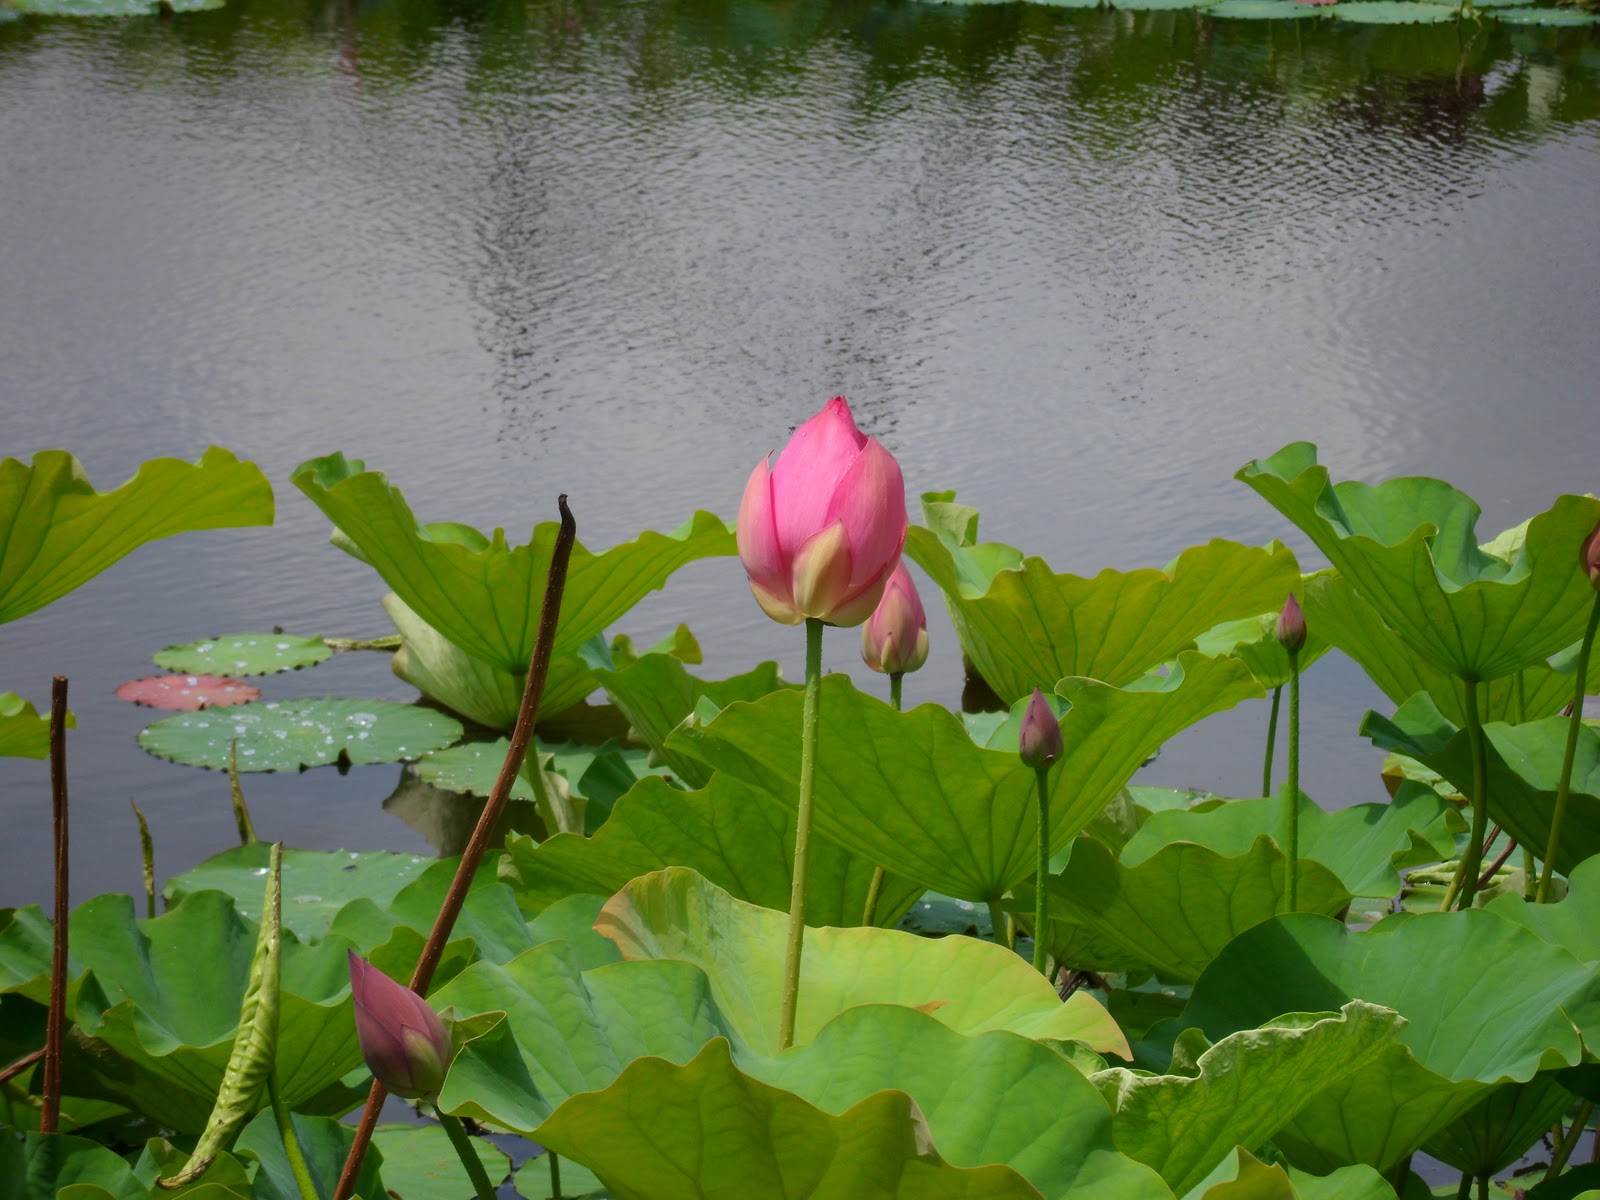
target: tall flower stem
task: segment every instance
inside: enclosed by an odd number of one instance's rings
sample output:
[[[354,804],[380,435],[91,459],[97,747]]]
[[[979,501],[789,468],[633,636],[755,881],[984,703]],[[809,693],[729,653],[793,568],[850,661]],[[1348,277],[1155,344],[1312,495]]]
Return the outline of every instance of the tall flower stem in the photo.
[[[1582,724],[1588,669],[1597,631],[1600,626],[1600,592],[1597,592],[1581,646],[1575,673],[1576,679],[1562,767],[1553,811],[1550,835],[1536,897],[1537,902],[1546,902],[1567,804],[1579,732]]]
[[[55,881],[52,966],[46,1032],[39,1133],[57,1133],[62,1087],[62,1052],[67,1022],[65,1010],[67,985],[69,904],[68,899],[69,827],[66,748],[67,700],[67,677],[55,676],[52,682],[52,697],[49,730],[49,758],[53,817]]]
[[[869,887],[862,920],[862,926],[873,926],[876,921],[876,910],[886,873],[885,869],[880,866],[875,868]],[[902,711],[902,687],[904,672],[895,672],[890,675],[890,702],[895,711]]]
[[[805,686],[802,725],[800,784],[795,843],[795,849],[778,1040],[779,1050],[790,1048],[793,1043],[798,1003],[800,970],[804,936],[809,850],[819,732],[822,638],[824,623],[820,618],[806,618]]]
[[[480,1159],[459,1119],[444,1112],[434,1105],[435,1114],[445,1130],[473,1185],[477,1200],[497,1200],[494,1186],[490,1181]]]
[[[302,1200],[319,1200],[319,1192],[312,1177],[293,1123],[291,1113],[282,1097],[275,1073],[268,1076],[268,1089],[270,1104],[289,1166]]]
[[[1281,683],[1273,691],[1263,768],[1262,782],[1263,796],[1269,798],[1272,794],[1272,773],[1275,751],[1275,745],[1282,691]]]
[[[1485,836],[1488,824],[1487,749],[1477,695],[1477,680],[1464,678],[1465,707],[1472,760],[1472,789],[1473,821],[1465,856],[1458,873],[1461,883],[1458,906],[1462,911],[1471,908],[1478,886]]]
[[[559,1156],[553,1151],[548,1151],[550,1177],[551,1181],[551,1200],[562,1200],[560,1177],[560,1163]]]
[[[1038,800],[1038,845],[1035,910],[1033,931],[1034,939],[1033,966],[1048,978],[1048,894],[1050,838],[1048,766],[1035,768]]]
[[[1298,891],[1298,846],[1299,798],[1300,671],[1298,650],[1288,650],[1291,669],[1288,738],[1288,776],[1284,802],[1285,851],[1287,858],[1286,885],[1286,912],[1297,911]]]

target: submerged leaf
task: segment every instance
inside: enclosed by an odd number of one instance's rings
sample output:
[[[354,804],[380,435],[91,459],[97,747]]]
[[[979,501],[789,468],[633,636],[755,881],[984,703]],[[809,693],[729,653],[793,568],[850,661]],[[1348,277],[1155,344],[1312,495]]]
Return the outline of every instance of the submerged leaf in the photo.
[[[0,462],[0,527],[8,530],[0,548],[0,623],[15,620],[67,594],[144,543],[187,531],[272,524],[274,509],[271,486],[255,463],[242,462],[226,449],[212,446],[195,465],[171,457],[146,461],[131,480],[111,492],[95,493],[79,461],[63,450],[40,451],[27,466],[12,457]]]

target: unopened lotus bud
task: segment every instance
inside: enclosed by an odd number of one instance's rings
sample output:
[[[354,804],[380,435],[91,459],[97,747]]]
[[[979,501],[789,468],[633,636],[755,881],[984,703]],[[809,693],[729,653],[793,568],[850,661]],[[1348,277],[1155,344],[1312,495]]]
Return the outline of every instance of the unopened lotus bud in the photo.
[[[451,1039],[440,1018],[424,999],[351,952],[348,957],[358,1038],[363,1057],[373,1076],[391,1092],[407,1099],[435,1095],[445,1079],[451,1056]]]
[[[1019,732],[1019,754],[1024,764],[1036,770],[1048,769],[1063,753],[1063,741],[1057,718],[1040,689],[1036,688],[1023,716]]]
[[[1288,597],[1278,617],[1275,631],[1277,640],[1286,649],[1293,653],[1297,653],[1306,645],[1307,629],[1303,612],[1295,596],[1292,592]]]
[[[885,674],[896,675],[918,670],[927,661],[929,646],[926,615],[914,584],[902,561],[891,574],[882,598],[872,616],[863,626],[862,649],[863,659],[870,668]]]

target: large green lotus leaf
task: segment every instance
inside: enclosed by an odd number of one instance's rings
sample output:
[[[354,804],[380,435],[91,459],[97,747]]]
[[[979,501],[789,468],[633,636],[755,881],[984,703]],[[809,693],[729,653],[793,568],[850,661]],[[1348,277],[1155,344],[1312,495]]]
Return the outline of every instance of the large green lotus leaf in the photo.
[[[533,648],[548,569],[558,527],[554,521],[537,524],[527,545],[511,548],[498,528],[490,538],[461,525],[420,525],[398,489],[391,487],[383,474],[365,470],[363,464],[336,454],[302,463],[290,477],[334,523],[351,546],[423,621],[472,656],[503,671],[525,673]],[[573,549],[555,644],[556,657],[576,653],[586,640],[605,629],[687,562],[711,556],[731,555],[737,551],[730,525],[702,511],[672,534],[649,533],[597,555],[578,545]]]
[[[648,1057],[632,1063],[607,1089],[569,1099],[536,1133],[541,1144],[590,1166],[618,1200],[697,1200],[709,1196],[848,1197],[861,1200],[1038,1200],[1041,1194],[1009,1167],[957,1168],[942,1161],[916,1104],[901,1091],[878,1092],[837,1116],[816,1108],[793,1094],[749,1078],[734,1065],[727,1042],[717,1038],[686,1066]]]
[[[1188,1193],[1186,1200],[1396,1200],[1396,1192],[1376,1171],[1361,1165],[1343,1168],[1326,1176],[1316,1176],[1277,1164],[1262,1163],[1242,1147],[1238,1147]],[[1277,0],[1260,0],[1269,4]]]
[[[1393,479],[1375,487],[1352,481],[1331,485],[1327,468],[1317,464],[1315,445],[1294,442],[1268,459],[1250,462],[1236,474],[1308,535],[1329,560],[1378,611],[1383,621],[1434,665],[1463,678],[1492,680],[1540,663],[1581,638],[1594,593],[1578,564],[1578,548],[1600,519],[1600,499],[1562,496],[1554,507],[1485,547],[1478,544],[1475,527],[1481,511],[1475,502],[1443,481],[1425,478]]]
[[[182,674],[207,674],[231,677],[271,674],[315,665],[332,656],[334,650],[323,638],[270,633],[226,634],[179,646],[171,646],[153,655],[153,662],[167,670]]]
[[[1399,870],[1452,857],[1456,834],[1466,826],[1457,812],[1430,789],[1408,780],[1400,786],[1392,804],[1370,803],[1329,812],[1301,793],[1299,811],[1299,850],[1302,862],[1314,861],[1332,872],[1353,896],[1387,898],[1399,891]],[[1124,865],[1135,866],[1171,843],[1192,842],[1231,857],[1245,852],[1262,833],[1284,843],[1282,796],[1209,802],[1191,809],[1173,809],[1152,813],[1125,845],[1119,857]]]
[[[304,1200],[295,1180],[276,1122],[270,1110],[263,1110],[242,1130],[233,1151],[242,1158],[253,1158],[260,1164],[254,1179],[254,1200]],[[331,1118],[292,1114],[293,1127],[312,1177],[329,1187],[339,1177],[354,1135],[354,1128]],[[387,1195],[379,1173],[384,1157],[382,1147],[369,1147],[356,1182],[356,1195],[372,1200]]]
[[[0,757],[20,757],[42,759],[49,754],[49,716],[41,716],[32,704],[11,691],[0,694]],[[69,715],[69,727],[76,725]]]
[[[612,1200],[610,1194],[592,1171],[577,1162],[559,1158],[560,1200]],[[550,1161],[546,1155],[525,1159],[513,1179],[516,1194],[528,1200],[558,1200],[552,1188],[550,1174]]]
[[[257,703],[224,710],[212,709],[182,713],[155,722],[139,733],[139,745],[152,755],[185,765],[227,770],[231,746],[237,742],[237,769],[241,772],[295,770],[344,762],[359,765],[410,760],[459,740],[463,728],[454,718],[429,708],[381,700],[327,698]]]
[[[802,960],[795,1041],[803,1044],[843,1009],[862,1004],[934,1005],[937,1019],[964,1034],[1002,1028],[1032,1037],[1082,1041],[1098,1052],[1128,1055],[1126,1039],[1099,1003],[1080,991],[1063,1004],[1051,984],[1005,947],[964,937],[931,940],[898,931],[874,928],[822,928],[809,931]],[[737,900],[684,867],[672,867],[632,881],[607,903],[595,927],[616,942],[625,959],[678,959],[699,965],[709,978],[713,996],[748,1045],[765,1051],[776,1047],[787,914]]]
[[[902,713],[854,688],[845,675],[831,675],[822,680],[821,733],[814,816],[816,830],[859,856],[944,894],[976,902],[1001,897],[1036,868],[1037,802],[1035,775],[1011,752],[978,747],[955,715],[933,704]],[[1067,753],[1050,773],[1052,851],[1060,849],[1115,797],[1139,766],[1167,739],[1203,717],[1262,691],[1241,662],[1186,653],[1169,676],[1151,676],[1124,690],[1087,680],[1063,680],[1057,687],[1073,704],[1061,726]],[[668,743],[712,768],[761,787],[786,806],[797,805],[801,695],[779,691],[752,703],[732,705],[707,724],[684,726]]]
[[[324,937],[339,910],[352,901],[363,897],[386,907],[398,892],[438,860],[415,855],[377,851],[319,851],[291,849],[283,850],[282,877],[282,926],[306,943]],[[170,878],[162,894],[170,907],[196,891],[217,890],[233,898],[239,915],[256,920],[268,871],[269,845],[258,842],[231,848],[210,858],[190,870]]]
[[[1353,1000],[1334,1013],[1289,1014],[1209,1043],[1196,1029],[1179,1037],[1170,1069],[1154,1075],[1115,1067],[1092,1076],[1116,1114],[1116,1143],[1124,1153],[1157,1169],[1175,1193],[1182,1195],[1195,1188],[1236,1145],[1261,1145],[1275,1135],[1312,1096],[1375,1066],[1395,1042],[1404,1023],[1392,1010]]]
[[[1100,842],[1090,837],[1078,838],[1063,872],[1049,876],[1052,957],[1078,968],[1114,971],[1153,970],[1172,981],[1194,981],[1236,935],[1283,911],[1287,858],[1268,836],[1262,833],[1245,853],[1228,858],[1204,846],[1183,842],[1168,845],[1132,867],[1123,864]],[[1334,874],[1318,863],[1302,857],[1296,911],[1335,915],[1352,899]],[[1031,883],[1020,889],[1012,909],[1031,919],[1034,893]],[[1116,958],[1100,962],[1097,955],[1109,949]]]
[[[1441,710],[1457,725],[1466,723],[1464,686],[1458,676],[1432,663],[1386,625],[1376,609],[1356,592],[1348,580],[1333,570],[1309,577],[1303,601],[1308,627],[1316,629],[1357,662],[1380,689],[1398,706],[1418,692],[1427,691]],[[1514,723],[1557,714],[1572,698],[1574,678],[1572,664],[1563,671],[1543,661],[1479,686],[1480,717],[1485,721],[1503,720]],[[1590,669],[1591,690],[1600,690],[1600,659]]]
[[[242,462],[224,448],[209,447],[197,465],[169,457],[146,461],[130,481],[108,493],[96,493],[77,459],[63,450],[40,451],[28,466],[10,457],[0,463],[0,527],[7,531],[0,548],[0,623],[17,619],[67,594],[144,543],[187,531],[272,524],[274,507],[271,485],[255,463]]]
[[[652,774],[646,751],[620,747],[614,740],[601,747],[559,742],[542,743],[536,738],[531,744],[511,793],[513,799],[536,800],[532,773],[535,762],[542,762],[546,775],[546,788],[563,788],[570,794],[608,809],[645,775]],[[434,787],[485,797],[491,795],[510,746],[507,738],[490,741],[466,742],[424,756],[414,765],[417,776]]]
[[[381,1152],[385,1186],[406,1200],[461,1200],[474,1194],[472,1182],[442,1125],[432,1124],[423,1126],[393,1124],[378,1126],[371,1143]],[[483,1138],[474,1138],[473,1147],[492,1185],[497,1186],[510,1175],[510,1159],[503,1151]]]
[[[1487,785],[1491,817],[1522,844],[1544,858],[1569,726],[1567,718],[1552,717],[1515,726],[1495,721],[1484,726],[1487,745]],[[1411,757],[1437,772],[1470,799],[1474,785],[1468,732],[1445,718],[1429,695],[1417,695],[1400,707],[1391,720],[1369,711],[1360,729],[1377,747]],[[1600,731],[1585,723],[1580,728],[1562,837],[1554,859],[1556,869],[1567,874],[1586,858],[1600,852]]]
[[[599,672],[597,679],[640,737],[689,787],[702,788],[709,781],[711,772],[691,757],[676,753],[667,743],[668,735],[693,712],[702,698],[709,698],[720,710],[735,702],[755,700],[777,690],[796,686],[784,683],[777,662],[763,662],[750,672],[724,680],[704,681],[690,674],[683,662],[668,654],[648,654],[617,670]]]
[[[1209,655],[1230,655],[1244,662],[1264,688],[1273,689],[1287,684],[1293,675],[1289,654],[1276,635],[1278,610],[1254,616],[1222,622],[1195,638],[1194,649]],[[1305,643],[1298,655],[1298,667],[1302,673],[1327,652],[1331,644],[1321,630],[1308,623]],[[1304,577],[1295,590],[1302,593],[1312,577]]]
[[[9,1130],[0,1135],[0,1200],[38,1200],[56,1196],[59,1189],[76,1186],[95,1187],[117,1200],[148,1200],[148,1192],[125,1161],[107,1147],[84,1138],[63,1134],[27,1133],[21,1141],[15,1140]]]
[[[1422,1150],[1453,1167],[1473,1176],[1495,1176],[1519,1160],[1574,1104],[1574,1096],[1549,1075],[1542,1074],[1525,1083],[1508,1083],[1492,1089],[1483,1099],[1425,1142]]]
[[[669,866],[688,866],[733,896],[772,909],[787,909],[792,879],[794,816],[762,792],[729,776],[718,775],[702,790],[686,793],[655,777],[643,780],[618,802],[609,821],[591,838],[563,833],[536,847],[527,837],[512,841],[504,871],[525,911],[536,912],[574,892],[612,895],[632,879]],[[874,865],[819,837],[812,843],[808,877],[807,922],[813,926],[860,924]],[[879,897],[876,924],[893,926],[922,892],[921,885],[890,874]]]
[[[159,918],[135,919],[132,898],[113,894],[90,899],[70,917],[69,1006],[77,1027],[63,1079],[71,1093],[116,1100],[171,1128],[196,1134],[204,1128],[227,1065],[256,940],[256,929],[223,893],[209,891],[192,894]],[[281,1020],[276,1067],[286,1101],[305,1112],[343,1113],[359,1097],[338,1085],[340,1078],[361,1062],[348,995],[347,941],[331,938],[312,948],[286,933],[283,948]],[[47,950],[35,961],[35,977],[10,988],[42,1004],[48,996],[50,961]],[[0,935],[12,950],[8,973],[13,979],[22,974],[22,944],[11,937],[21,923],[16,921]]]
[[[1580,863],[1569,876],[1567,895],[1556,903],[1530,904],[1517,895],[1497,896],[1485,906],[1485,911],[1532,930],[1546,941],[1561,947],[1581,960],[1588,962],[1600,961],[1600,857],[1592,857]]]
[[[394,673],[430,698],[488,728],[509,731],[515,723],[524,689],[527,666],[526,662],[514,673],[470,655],[430,626],[392,591],[381,602],[403,640],[391,663]],[[574,652],[553,658],[540,701],[540,714],[547,718],[580,702],[598,686],[593,669]]]
[[[1536,1072],[1576,1064],[1584,1056],[1584,1031],[1600,1028],[1600,985],[1590,968],[1527,930],[1476,909],[1468,912],[1393,916],[1366,933],[1352,933],[1336,922],[1306,914],[1275,918],[1241,935],[1206,969],[1176,1027],[1196,1027],[1212,1040],[1257,1027],[1283,1013],[1329,1011],[1357,997],[1393,1009],[1409,1021],[1395,1044],[1364,1070],[1318,1092],[1272,1140],[1297,1166],[1320,1172],[1359,1161],[1386,1171],[1484,1097],[1493,1084],[1531,1079]]]
[[[1185,551],[1166,568],[1118,572],[1107,569],[1093,578],[1055,574],[1044,560],[1001,545],[976,543],[977,510],[951,504],[954,492],[924,495],[925,528],[914,526],[907,533],[906,552],[943,590],[962,649],[983,679],[1009,704],[1029,695],[1035,686],[1048,690],[1061,677],[1089,677],[1114,686],[1128,685],[1180,652],[1220,622],[1278,609],[1301,579],[1292,553],[1277,543],[1266,550],[1218,540]]]

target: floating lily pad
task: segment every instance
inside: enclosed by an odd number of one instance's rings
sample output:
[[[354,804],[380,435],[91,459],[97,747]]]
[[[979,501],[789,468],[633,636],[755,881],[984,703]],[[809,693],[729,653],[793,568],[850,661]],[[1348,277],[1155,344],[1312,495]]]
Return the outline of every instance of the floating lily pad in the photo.
[[[1300,3],[1295,0],[1219,0],[1219,3],[1209,6],[1205,11],[1207,15],[1218,18],[1260,20],[1290,20],[1324,16],[1326,11],[1325,7]]]
[[[1344,22],[1369,24],[1426,24],[1455,19],[1457,10],[1423,0],[1356,0],[1334,4],[1329,10],[1334,17]]]
[[[273,633],[244,633],[223,635],[179,646],[173,646],[152,655],[156,665],[177,673],[240,676],[261,675],[302,668],[320,663],[332,655],[333,650],[322,638]]]
[[[1589,26],[1600,23],[1600,15],[1571,8],[1528,7],[1498,9],[1493,15],[1508,24],[1554,27],[1570,27]]]
[[[116,689],[116,695],[120,699],[144,706],[173,711],[196,711],[212,708],[237,706],[259,699],[260,693],[258,689],[237,679],[214,675],[173,674],[161,676],[151,676],[125,682]]]
[[[230,743],[238,743],[237,764],[241,772],[303,769],[342,761],[358,765],[412,760],[457,741],[463,733],[459,721],[432,709],[378,700],[314,699],[254,704],[236,711],[185,713],[159,720],[141,732],[138,741],[149,754],[185,765],[222,769],[228,766]]]

